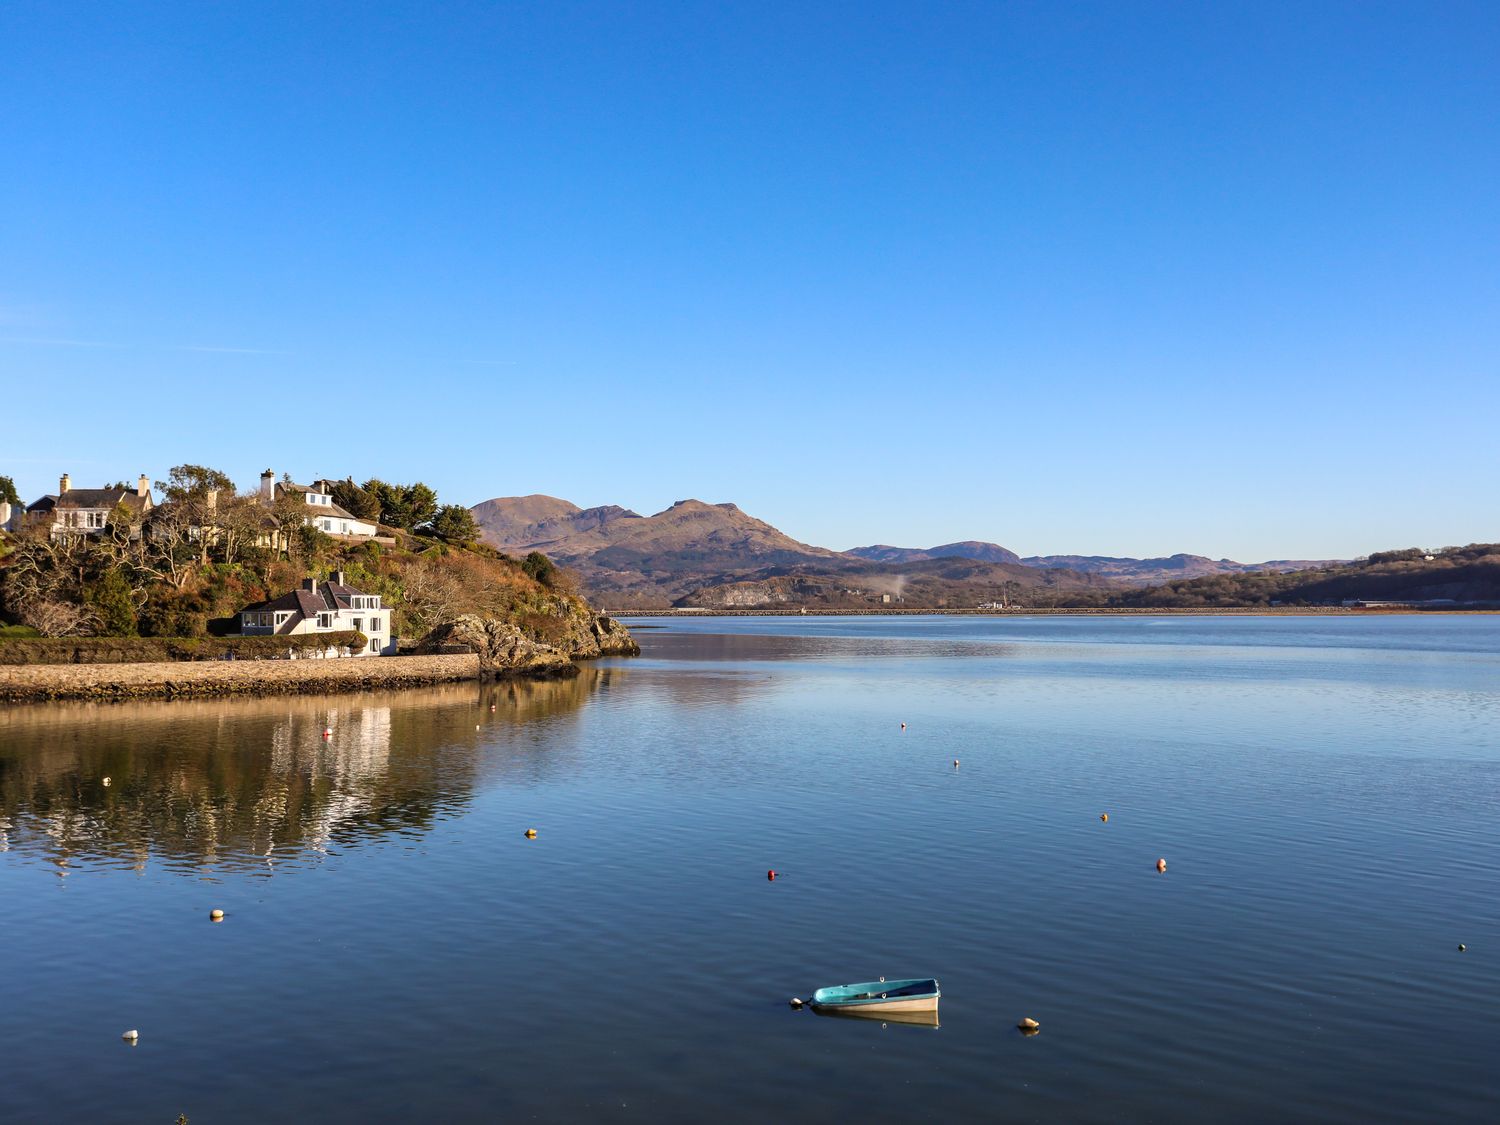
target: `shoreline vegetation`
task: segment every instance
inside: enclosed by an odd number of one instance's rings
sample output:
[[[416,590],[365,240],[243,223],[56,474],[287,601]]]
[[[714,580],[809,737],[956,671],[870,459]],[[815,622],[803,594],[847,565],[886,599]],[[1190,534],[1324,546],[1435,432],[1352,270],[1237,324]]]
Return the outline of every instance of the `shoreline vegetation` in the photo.
[[[57,497],[44,497],[0,533],[0,659],[9,698],[57,698],[60,689],[102,698],[148,694],[225,693],[286,690],[285,683],[437,683],[410,663],[375,672],[365,666],[471,654],[477,663],[471,678],[561,678],[578,674],[574,661],[639,652],[627,630],[595,610],[580,593],[575,578],[538,551],[516,558],[483,544],[466,508],[440,502],[424,483],[320,481],[309,487],[263,474],[260,489],[237,493],[229,476],[210,467],[174,465],[155,503],[144,476],[131,496],[139,502],[81,514],[76,505],[114,496],[116,489],[74,490],[64,476]],[[334,630],[310,610],[279,614],[275,631],[241,636],[241,611],[300,590],[314,590],[331,576],[389,616],[352,619],[353,627]],[[362,654],[377,639],[360,632],[364,621],[389,655]],[[97,666],[117,671],[92,675],[78,670]],[[358,670],[318,670],[345,663]]]

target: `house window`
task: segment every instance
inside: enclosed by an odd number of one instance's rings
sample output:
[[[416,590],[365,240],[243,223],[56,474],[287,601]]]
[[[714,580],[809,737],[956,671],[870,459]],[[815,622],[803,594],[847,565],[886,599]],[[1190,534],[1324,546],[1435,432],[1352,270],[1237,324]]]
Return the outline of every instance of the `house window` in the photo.
[[[317,626],[321,629],[331,629],[333,626],[333,613],[319,613],[317,616]]]
[[[380,643],[378,639],[371,639],[369,643],[369,651],[373,653],[377,653],[380,647]]]
[[[369,632],[372,633],[377,633],[383,630],[381,620],[377,617],[372,617],[370,621]]]
[[[363,618],[354,618],[352,622],[352,626],[355,631],[363,632]]]

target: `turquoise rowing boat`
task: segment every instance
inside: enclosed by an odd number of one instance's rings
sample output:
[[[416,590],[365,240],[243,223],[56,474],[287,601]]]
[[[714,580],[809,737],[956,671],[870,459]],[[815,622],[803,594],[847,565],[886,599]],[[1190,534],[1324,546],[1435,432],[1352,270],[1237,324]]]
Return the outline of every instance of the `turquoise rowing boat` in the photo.
[[[882,978],[875,982],[867,982],[820,988],[812,995],[811,1002],[814,1009],[868,1012],[936,1011],[941,994],[939,983],[935,978],[919,978],[888,981]]]

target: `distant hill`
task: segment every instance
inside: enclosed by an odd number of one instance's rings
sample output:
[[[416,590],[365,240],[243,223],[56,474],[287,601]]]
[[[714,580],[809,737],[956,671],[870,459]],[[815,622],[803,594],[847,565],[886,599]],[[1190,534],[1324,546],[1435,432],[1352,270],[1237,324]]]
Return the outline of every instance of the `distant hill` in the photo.
[[[1179,553],[1168,557],[1143,559],[1124,557],[1067,555],[1032,556],[1019,560],[1027,565],[1046,568],[1059,567],[1110,577],[1121,581],[1139,584],[1155,584],[1187,578],[1266,571],[1287,571],[1313,569],[1334,565],[1338,560],[1279,560],[1248,564],[1226,559],[1214,560],[1203,556]]]
[[[1108,596],[1102,604],[1149,608],[1154,606],[1189,608],[1202,606],[1333,605],[1357,601],[1470,605],[1500,605],[1500,544],[1475,544],[1429,552],[1414,548],[1376,553],[1365,559],[1315,570],[1221,574],[1117,593]]]
[[[957,556],[892,563],[863,563],[831,573],[803,570],[788,574],[771,574],[752,579],[704,585],[675,600],[676,606],[700,608],[775,608],[779,606],[835,609],[972,607],[993,602],[1033,606],[1053,605],[1070,596],[1102,597],[1119,588],[1107,578],[1061,569],[1030,568],[1017,563],[991,563]]]
[[[1329,567],[1329,562],[1282,560],[1250,564],[1184,553],[1149,559],[1107,556],[1055,555],[1026,557],[991,541],[961,541],[928,548],[903,548],[882,543],[841,553],[798,541],[731,504],[684,500],[649,517],[616,505],[585,509],[549,495],[489,499],[471,509],[485,542],[513,556],[539,550],[576,573],[588,595],[614,609],[663,607],[673,604],[811,604],[848,607],[884,605],[887,596],[911,607],[974,605],[990,602],[1036,606],[1063,604],[1114,604],[1135,588],[1178,585],[1196,579],[1250,577]]]
[[[618,607],[664,605],[706,582],[728,581],[772,568],[803,566],[836,567],[849,563],[840,553],[798,542],[766,523],[748,515],[733,504],[709,504],[693,499],[680,501],[649,518],[619,507],[584,509],[550,496],[491,499],[471,509],[486,542],[513,555],[539,550],[578,573],[587,589]]]
[[[1019,563],[1023,561],[1018,554],[998,544],[975,541],[965,541],[924,549],[903,548],[886,545],[877,545],[851,549],[844,554],[870,561],[892,563],[914,562],[929,559],[956,557],[999,563]]]
[[[566,500],[536,494],[528,496],[491,499],[473,507],[471,511],[486,540],[493,546],[511,553],[538,550],[551,554],[552,550],[585,553],[591,545],[596,548],[608,542],[607,527],[622,521],[638,521],[644,519],[638,513],[616,506],[582,509]]]

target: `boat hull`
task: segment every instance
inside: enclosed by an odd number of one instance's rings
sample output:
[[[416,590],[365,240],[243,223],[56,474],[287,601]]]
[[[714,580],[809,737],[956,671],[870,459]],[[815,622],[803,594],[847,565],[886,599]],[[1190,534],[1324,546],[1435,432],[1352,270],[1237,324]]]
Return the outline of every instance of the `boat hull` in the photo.
[[[908,979],[883,980],[820,988],[812,996],[811,1003],[814,1008],[824,1011],[868,1012],[872,1014],[935,1011],[941,994],[940,986],[936,978],[912,978]]]
[[[848,1013],[870,1014],[900,1012],[929,1012],[938,1010],[939,996],[931,996],[904,998],[891,998],[882,1000],[854,1001],[825,1003],[813,1002],[813,1007],[821,1011]]]
[[[940,1027],[939,1014],[935,1007],[931,1010],[886,1012],[868,1012],[843,1008],[835,1008],[821,1007],[812,1009],[816,1016],[825,1018],[840,1019],[877,1024],[883,1027],[892,1026],[907,1026],[934,1029]]]

